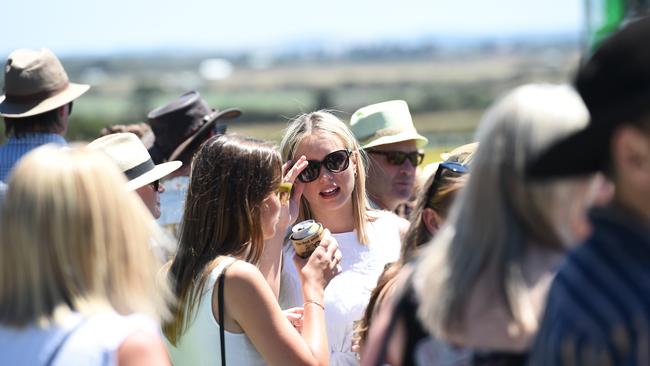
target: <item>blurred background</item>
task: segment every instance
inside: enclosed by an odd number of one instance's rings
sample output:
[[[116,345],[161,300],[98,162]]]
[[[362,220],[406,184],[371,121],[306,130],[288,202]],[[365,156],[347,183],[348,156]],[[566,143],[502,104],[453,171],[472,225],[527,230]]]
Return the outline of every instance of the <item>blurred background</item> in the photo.
[[[391,99],[407,100],[418,130],[430,139],[428,160],[437,160],[438,152],[469,141],[484,109],[498,96],[514,86],[529,82],[569,82],[582,56],[636,7],[647,7],[648,1],[598,0],[466,0],[339,1],[317,2],[291,0],[259,1],[184,1],[116,0],[101,2],[74,0],[46,1],[42,0],[4,3],[4,34],[0,49],[3,60],[14,48],[51,48],[61,59],[72,81],[92,84],[91,90],[75,102],[67,140],[89,140],[97,137],[100,129],[110,124],[145,121],[147,112],[189,90],[198,90],[213,108],[240,107],[244,113],[228,130],[277,141],[289,119],[298,114],[324,108],[335,110],[345,122],[358,107]]]

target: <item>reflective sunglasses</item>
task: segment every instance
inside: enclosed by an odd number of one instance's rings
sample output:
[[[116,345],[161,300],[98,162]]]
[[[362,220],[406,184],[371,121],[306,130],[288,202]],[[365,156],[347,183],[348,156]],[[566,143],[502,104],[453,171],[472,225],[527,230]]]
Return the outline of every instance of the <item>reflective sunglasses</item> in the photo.
[[[292,183],[286,182],[282,182],[277,189],[276,192],[280,201],[282,205],[284,205],[289,202],[289,200],[291,196],[292,187]]]
[[[415,167],[421,164],[424,157],[424,153],[417,151],[408,152],[396,151],[387,151],[369,150],[366,152],[373,154],[377,154],[386,156],[387,162],[392,165],[401,166],[407,158],[414,168]]]
[[[150,184],[152,187],[154,191],[154,192],[158,192],[160,184],[160,180],[156,180],[150,183]]]
[[[318,178],[320,174],[321,166],[323,166],[332,173],[339,173],[345,171],[349,165],[349,159],[352,151],[345,149],[328,153],[322,161],[308,160],[308,166],[299,174],[298,178],[301,182],[306,183],[312,182]]]
[[[426,201],[430,202],[436,194],[439,187],[442,176],[445,170],[449,171],[459,176],[468,173],[468,167],[462,164],[455,162],[443,162],[439,164],[432,182],[427,194],[428,200]]]

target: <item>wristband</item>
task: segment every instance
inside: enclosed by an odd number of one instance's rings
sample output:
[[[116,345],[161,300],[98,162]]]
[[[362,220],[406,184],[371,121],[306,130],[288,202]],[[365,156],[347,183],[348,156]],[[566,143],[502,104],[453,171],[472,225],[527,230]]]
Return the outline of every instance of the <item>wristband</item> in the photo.
[[[324,312],[325,308],[324,305],[319,302],[315,300],[306,300],[303,305],[303,307],[308,304],[313,304],[318,306],[323,309]]]

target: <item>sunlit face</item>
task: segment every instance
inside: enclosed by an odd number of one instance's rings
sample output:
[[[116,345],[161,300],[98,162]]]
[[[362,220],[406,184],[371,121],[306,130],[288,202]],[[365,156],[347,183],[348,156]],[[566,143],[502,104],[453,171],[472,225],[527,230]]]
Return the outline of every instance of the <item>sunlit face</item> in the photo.
[[[411,164],[407,159],[400,165],[394,165],[390,163],[385,155],[372,153],[368,153],[370,161],[370,168],[367,176],[366,185],[369,195],[373,201],[375,203],[384,209],[392,211],[401,203],[406,202],[411,196],[415,179],[416,167]],[[416,140],[409,140],[395,143],[377,146],[370,149],[372,151],[399,151],[408,153],[417,151]]]
[[[307,183],[299,183],[304,185],[303,197],[309,202],[311,210],[316,216],[328,214],[341,210],[352,210],[352,204],[351,197],[355,184],[355,172],[357,168],[356,159],[356,155],[354,152],[350,157],[349,167],[340,173],[333,173],[323,166],[321,166],[318,178],[311,182]],[[298,158],[302,155],[306,156],[307,160],[312,160],[321,161],[330,153],[347,148],[341,139],[337,136],[327,132],[319,131],[303,138],[299,144],[294,154],[294,158]]]
[[[282,206],[280,200],[276,192],[273,192],[266,197],[261,206],[261,217],[262,229],[264,240],[274,237],[276,232],[280,216]]]
[[[160,194],[164,192],[165,189],[162,183],[158,183],[157,190],[154,183],[151,183],[136,189],[136,193],[139,195],[143,202],[149,210],[154,218],[158,219],[161,215],[160,198]]]

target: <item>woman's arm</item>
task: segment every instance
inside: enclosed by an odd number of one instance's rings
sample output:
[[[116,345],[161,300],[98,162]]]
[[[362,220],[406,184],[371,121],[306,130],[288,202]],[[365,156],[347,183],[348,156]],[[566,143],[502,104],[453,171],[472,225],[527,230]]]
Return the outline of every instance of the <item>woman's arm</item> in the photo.
[[[282,264],[282,250],[287,230],[294,222],[298,215],[298,209],[302,192],[305,187],[296,180],[299,174],[308,164],[303,156],[288,170],[288,163],[283,164],[283,170],[285,173],[282,181],[294,184],[291,198],[288,204],[282,208],[274,237],[265,241],[263,251],[259,262],[257,266],[269,285],[277,301],[279,295]]]
[[[282,312],[273,293],[269,287],[265,279],[255,267],[247,263],[239,261],[231,266],[226,276],[224,293],[226,308],[226,314],[239,324],[266,362],[271,365],[327,365],[329,361],[329,353],[325,325],[324,310],[313,303],[306,303],[304,308],[303,329],[302,337]],[[315,281],[304,285],[304,295],[322,304],[323,286]]]

